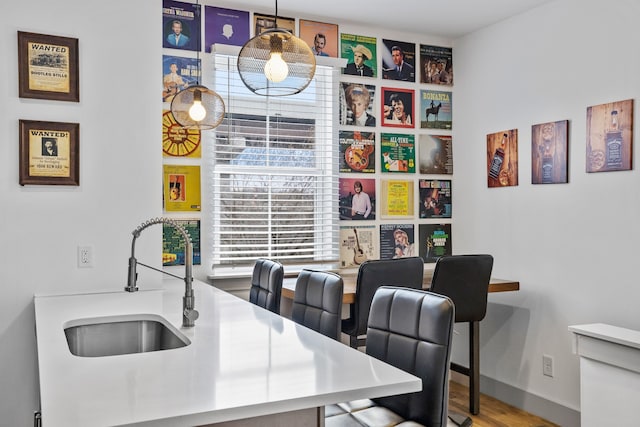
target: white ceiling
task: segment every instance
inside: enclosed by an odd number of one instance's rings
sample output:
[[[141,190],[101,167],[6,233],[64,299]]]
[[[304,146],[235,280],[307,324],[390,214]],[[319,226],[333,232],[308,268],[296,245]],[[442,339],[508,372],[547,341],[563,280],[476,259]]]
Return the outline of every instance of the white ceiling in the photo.
[[[376,28],[395,29],[404,32],[422,33],[450,38],[456,38],[539,6],[553,0],[358,0],[277,0],[279,16],[320,19],[324,22],[351,23],[371,27],[373,37]],[[275,10],[276,0],[235,0],[233,4],[233,8],[250,10],[273,14]]]

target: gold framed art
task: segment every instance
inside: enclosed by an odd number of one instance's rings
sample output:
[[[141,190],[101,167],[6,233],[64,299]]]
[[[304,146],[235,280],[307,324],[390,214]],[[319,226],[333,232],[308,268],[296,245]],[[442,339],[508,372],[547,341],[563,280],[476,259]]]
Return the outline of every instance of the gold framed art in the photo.
[[[19,185],[62,185],[79,186],[79,123],[72,123],[19,120],[20,129],[19,166]]]
[[[79,102],[78,40],[79,39],[24,32],[18,31],[19,94],[20,98],[29,98]]]

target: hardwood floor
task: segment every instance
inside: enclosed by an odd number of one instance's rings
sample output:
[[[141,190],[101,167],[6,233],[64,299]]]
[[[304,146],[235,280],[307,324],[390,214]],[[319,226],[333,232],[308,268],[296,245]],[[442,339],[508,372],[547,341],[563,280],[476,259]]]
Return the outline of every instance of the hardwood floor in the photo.
[[[552,423],[541,418],[509,405],[494,398],[483,394],[480,397],[480,415],[470,415],[468,411],[468,388],[461,384],[451,380],[449,392],[449,410],[464,414],[471,417],[473,421],[473,427],[561,427],[556,424]]]

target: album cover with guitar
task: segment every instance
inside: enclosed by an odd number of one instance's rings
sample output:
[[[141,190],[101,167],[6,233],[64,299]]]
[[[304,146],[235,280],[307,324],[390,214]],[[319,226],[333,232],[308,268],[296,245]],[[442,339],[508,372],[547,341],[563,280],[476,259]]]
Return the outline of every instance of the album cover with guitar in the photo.
[[[376,225],[369,225],[365,226],[340,226],[340,268],[348,268],[353,267],[358,268],[360,264],[368,260],[375,259],[379,259],[379,254],[377,230]]]
[[[200,66],[198,59],[167,55],[163,55],[163,86],[162,98],[164,102],[170,102],[177,93],[199,82]]]
[[[375,132],[349,131],[339,131],[339,138],[340,160],[340,173],[349,173],[353,172],[370,173],[375,173]]]

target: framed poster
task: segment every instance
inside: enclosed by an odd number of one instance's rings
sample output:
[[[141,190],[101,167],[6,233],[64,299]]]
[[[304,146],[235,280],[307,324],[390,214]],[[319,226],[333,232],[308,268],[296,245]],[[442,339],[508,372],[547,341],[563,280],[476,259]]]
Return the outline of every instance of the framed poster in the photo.
[[[79,102],[78,39],[25,32],[18,31],[19,94],[20,98],[29,98]]]
[[[20,129],[19,166],[19,185],[66,185],[79,186],[79,123],[46,122],[41,121],[19,120]]]

